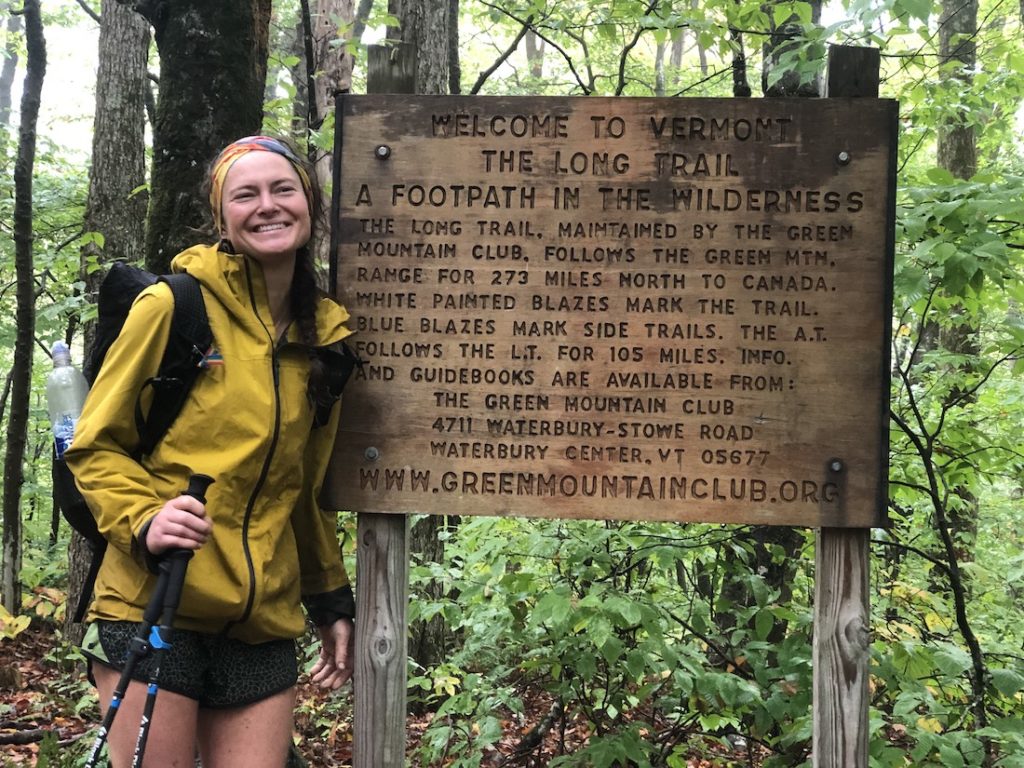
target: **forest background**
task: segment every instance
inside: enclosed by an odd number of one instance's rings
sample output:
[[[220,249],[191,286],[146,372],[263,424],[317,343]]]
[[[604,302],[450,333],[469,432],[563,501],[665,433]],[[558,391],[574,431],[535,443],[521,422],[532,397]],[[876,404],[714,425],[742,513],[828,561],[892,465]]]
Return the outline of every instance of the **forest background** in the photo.
[[[86,3],[0,2],[0,164],[0,348],[13,351],[0,357],[4,462],[2,608],[0,612],[0,743],[33,742],[0,758],[6,764],[81,765],[86,741],[74,723],[97,722],[96,701],[77,673],[76,627],[67,616],[83,556],[52,513],[49,433],[43,392],[51,342],[65,338],[80,359],[94,313],[93,290],[105,259],[128,258],[160,271],[199,221],[198,175],[216,147],[238,136],[262,130],[292,134],[319,159],[332,147],[331,96],[352,56],[352,91],[365,89],[366,31],[417,45],[416,92],[540,95],[707,96],[815,95],[828,44],[874,46],[882,52],[881,95],[900,101],[888,527],[871,532],[871,766],[1024,766],[1024,518],[1021,514],[1024,419],[1022,292],[1024,239],[1024,2],[985,0],[845,0],[831,4],[740,0],[480,1],[325,2],[250,0]],[[558,765],[566,766],[809,765],[814,532],[787,528],[480,518],[425,518],[414,528],[409,691],[414,723],[408,751],[411,765]],[[296,741],[304,757],[316,766],[343,765],[351,727],[351,702],[303,693]],[[354,520],[342,514],[338,529],[351,555]]]

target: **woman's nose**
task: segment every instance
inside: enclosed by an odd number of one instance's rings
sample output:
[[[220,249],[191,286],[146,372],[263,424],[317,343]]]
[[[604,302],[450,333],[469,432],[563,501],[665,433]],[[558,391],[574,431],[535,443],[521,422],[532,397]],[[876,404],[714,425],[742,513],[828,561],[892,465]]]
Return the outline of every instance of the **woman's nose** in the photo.
[[[258,209],[261,211],[268,211],[277,209],[277,205],[275,197],[269,189],[264,191],[260,192],[258,199]]]

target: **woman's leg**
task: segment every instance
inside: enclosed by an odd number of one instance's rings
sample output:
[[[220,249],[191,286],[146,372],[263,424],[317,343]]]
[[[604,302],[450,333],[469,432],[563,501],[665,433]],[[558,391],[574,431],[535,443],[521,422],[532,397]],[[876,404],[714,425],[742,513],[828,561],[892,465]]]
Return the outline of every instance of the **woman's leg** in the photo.
[[[161,690],[156,700],[145,751],[143,768],[193,768],[195,761],[196,722],[198,705],[195,700],[169,691]],[[147,685],[137,681],[131,681],[108,738],[108,748],[112,768],[129,768],[132,763],[147,692]],[[105,715],[120,676],[119,672],[103,664],[93,662],[92,670],[97,686],[102,711]]]
[[[199,713],[198,740],[204,768],[280,768],[285,765],[293,731],[293,713],[295,702],[295,688],[293,687],[255,703],[239,707],[220,709],[202,708]]]

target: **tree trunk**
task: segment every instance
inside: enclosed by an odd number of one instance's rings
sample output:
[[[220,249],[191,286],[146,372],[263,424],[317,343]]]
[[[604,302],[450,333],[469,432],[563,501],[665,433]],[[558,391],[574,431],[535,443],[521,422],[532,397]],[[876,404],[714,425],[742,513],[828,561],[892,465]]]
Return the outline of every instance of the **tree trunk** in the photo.
[[[18,152],[14,172],[15,199],[14,208],[15,269],[16,273],[16,331],[10,405],[6,433],[6,451],[4,463],[2,561],[1,576],[3,606],[14,615],[21,609],[21,530],[20,507],[29,413],[35,316],[33,240],[33,174],[36,146],[36,130],[46,66],[46,48],[38,0],[25,0],[24,11],[26,50],[26,73],[22,97]]]
[[[340,27],[352,30],[356,11],[352,0],[318,0],[316,14],[310,21],[311,38],[302,48],[307,53],[312,53],[313,61],[306,71],[313,101],[310,106],[308,130],[312,131],[318,129],[327,115],[334,111],[336,94],[350,89],[353,67],[353,58],[347,51],[346,47],[338,44],[337,32]],[[327,152],[316,152],[311,145],[310,158],[314,165],[317,178],[322,188],[332,178],[333,160],[332,154]],[[329,259],[330,233],[328,228],[321,228],[319,240],[315,245],[318,261],[323,265]],[[329,287],[332,292],[337,288],[333,285]]]
[[[733,96],[737,98],[747,98],[751,96],[752,90],[749,83],[747,61],[744,47],[743,34],[740,30],[733,28],[730,32],[730,37],[733,42],[733,58],[731,66],[733,89]]]
[[[769,76],[779,65],[782,54],[800,45],[800,41],[792,39],[802,32],[801,24],[795,15],[789,17],[783,23],[776,25],[772,11],[778,0],[772,0],[765,5],[771,24],[771,33],[764,47],[764,56],[762,74],[762,89],[765,96],[794,96],[817,97],[821,91],[821,82],[818,73],[812,78],[802,78],[800,72],[789,68],[775,83],[769,84]],[[810,0],[812,24],[820,23],[822,0]]]
[[[944,69],[952,67],[955,71],[943,73],[969,86],[973,78],[972,72],[976,64],[976,44],[978,4],[977,0],[943,0],[939,26],[940,64]],[[970,123],[971,113],[965,108],[961,115],[940,127],[938,137],[938,164],[959,178],[970,179],[977,170],[977,152],[974,126]]]
[[[461,94],[461,68],[458,17],[459,19],[459,0],[448,0],[448,60],[449,84],[448,88],[450,94]]]
[[[366,23],[373,6],[373,0],[360,0],[355,12],[355,17],[353,25],[352,38],[357,41],[361,39],[366,27]]]
[[[196,230],[209,225],[208,205],[200,192],[209,163],[221,148],[240,137],[261,131],[263,95],[266,77],[271,0],[134,0],[120,0],[132,5],[151,22],[160,56],[159,93],[154,131],[151,199],[145,249],[147,266],[151,271],[165,272],[173,255],[197,241]]]
[[[306,37],[304,20],[300,16],[287,38],[287,43],[283,43],[284,50],[298,61],[288,69],[295,93],[292,106],[292,129],[296,135],[305,135],[308,129],[308,119],[310,107],[309,96],[308,69],[305,41]]]
[[[316,65],[310,70],[318,75],[314,80],[317,112],[320,122],[334,107],[335,94],[339,91],[349,89],[351,85],[352,67],[352,56],[347,53],[345,46],[337,46],[339,23],[349,28],[354,20],[355,10],[353,0],[319,0],[313,26],[314,60]],[[322,179],[330,179],[330,165],[323,169]],[[319,128],[319,122],[311,128]]]
[[[90,243],[82,251],[83,276],[88,294],[95,295],[103,270],[88,272],[85,268],[89,261],[98,260],[101,264],[116,259],[139,261],[143,255],[147,194],[131,194],[145,182],[145,99],[148,88],[147,62],[150,42],[149,25],[134,11],[117,3],[104,3],[101,16],[92,155],[84,225],[86,231],[102,233],[104,241],[102,249]],[[91,557],[91,550],[80,535],[73,534],[69,549],[69,606],[76,606]],[[73,611],[69,610],[65,620],[65,637],[74,643],[80,642],[84,628],[73,620]],[[92,347],[92,325],[86,328],[86,348]]]
[[[658,42],[656,46],[654,63],[655,77],[654,96],[664,99],[666,91],[666,82],[665,59],[668,46],[665,42]]]
[[[534,29],[528,30],[524,39],[529,72],[531,77],[539,80],[543,79],[543,69],[545,49],[545,42],[542,38],[538,37]]]
[[[672,40],[669,58],[669,62],[671,77],[671,85],[673,92],[678,88],[682,80],[681,73],[682,61],[686,37],[686,31],[684,27]],[[702,76],[706,76],[706,56],[704,50],[697,41],[702,70]]]
[[[450,71],[449,25],[457,23],[457,18],[452,18],[448,2],[433,0],[389,0],[389,12],[399,20],[398,38],[403,42],[413,45],[416,51],[416,64],[414,91],[418,94],[445,94],[448,90]]]
[[[4,10],[8,15],[4,59],[0,75],[0,128],[9,125],[12,99],[12,89],[17,68],[19,47],[16,43],[22,27],[22,16],[11,12],[11,3],[5,3]]]
[[[971,652],[973,663],[971,677],[973,699],[971,708],[975,717],[975,727],[980,731],[988,726],[985,695],[988,675],[981,649],[967,618],[967,604],[971,597],[970,582],[959,564],[973,561],[979,511],[978,500],[967,486],[958,486],[951,489],[961,503],[946,506],[945,515],[937,515],[936,520],[949,568],[951,587],[959,629]],[[952,70],[943,73],[963,82],[965,90],[971,83],[976,62],[976,37],[978,30],[978,0],[943,0],[939,26],[940,64]],[[970,179],[977,171],[977,141],[967,108],[939,129],[937,152],[939,165],[961,179]],[[940,330],[940,344],[944,348],[967,357],[965,368],[969,371],[980,350],[977,326],[971,321],[949,324]],[[949,396],[957,401],[952,407],[968,409],[976,399],[954,389]],[[985,750],[984,766],[992,765],[995,759],[993,743],[987,737],[982,740]],[[951,313],[954,318],[962,311],[955,306]]]
[[[707,78],[709,70],[708,67],[707,50],[701,41],[700,36],[694,33],[695,44],[697,48],[701,74],[701,78]],[[678,60],[674,49],[673,54],[673,58],[674,64],[678,69],[681,65],[682,59],[682,36],[680,36],[680,40]],[[694,11],[699,10],[699,0],[691,0],[691,6]]]
[[[969,88],[976,62],[977,0],[944,0],[939,25],[940,61],[943,68],[954,68],[947,75],[964,83],[964,89]],[[971,115],[966,110],[939,128],[937,154],[939,165],[961,179],[970,179],[977,171],[977,144],[974,126],[970,123]],[[957,544],[957,555],[961,562],[969,562],[974,560],[974,545],[977,535],[978,500],[967,487],[955,487],[952,492],[962,501],[957,505],[950,505],[947,511],[947,519],[953,539]],[[968,322],[951,324],[941,330],[939,341],[943,348],[969,359],[976,357],[980,351],[977,327]],[[975,398],[963,401],[961,392],[955,391],[950,395],[959,401],[958,408],[969,408]],[[958,313],[955,308],[950,317],[955,318]],[[972,367],[968,362],[967,371]]]

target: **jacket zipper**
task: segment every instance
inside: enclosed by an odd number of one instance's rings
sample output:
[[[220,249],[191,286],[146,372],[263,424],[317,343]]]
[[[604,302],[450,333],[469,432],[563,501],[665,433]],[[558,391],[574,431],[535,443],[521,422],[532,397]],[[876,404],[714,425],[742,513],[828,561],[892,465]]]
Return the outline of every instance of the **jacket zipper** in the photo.
[[[278,350],[272,334],[259,314],[248,263],[246,260],[246,280],[252,307],[256,316],[267,333],[271,343],[271,360],[274,396],[274,423],[271,441],[260,472],[247,502],[242,529],[242,544],[249,576],[249,585],[248,596],[244,610],[239,619],[229,622],[225,628],[226,633],[232,626],[247,621],[250,616],[255,601],[256,583],[256,573],[249,542],[249,529],[256,502],[267,479],[280,434],[280,376]]]

